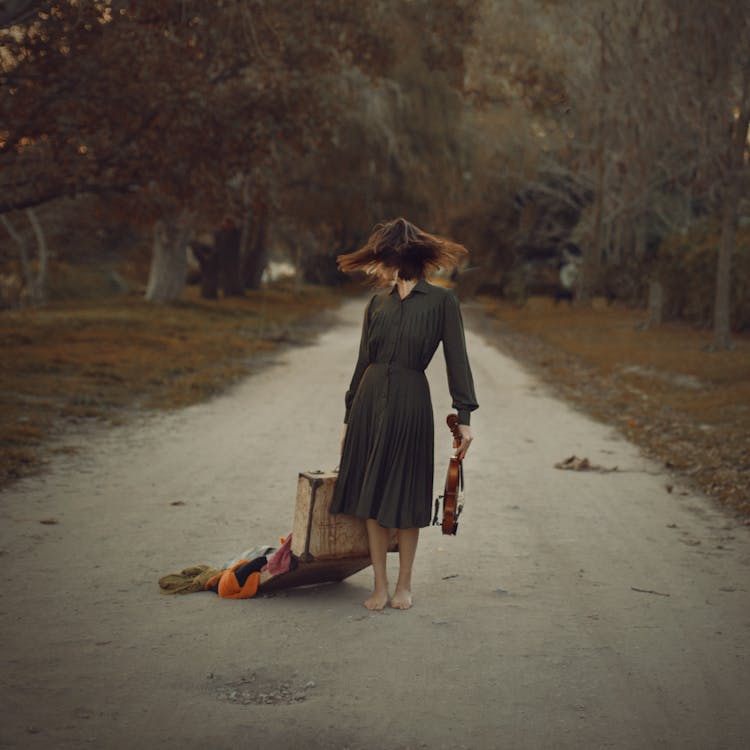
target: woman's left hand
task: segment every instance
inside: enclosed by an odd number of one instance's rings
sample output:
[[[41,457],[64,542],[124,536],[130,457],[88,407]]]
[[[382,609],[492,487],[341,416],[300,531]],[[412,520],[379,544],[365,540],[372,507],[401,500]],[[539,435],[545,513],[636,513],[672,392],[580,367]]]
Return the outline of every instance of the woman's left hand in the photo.
[[[461,436],[461,442],[456,452],[456,456],[459,460],[463,459],[473,438],[471,427],[467,425],[458,424],[458,429]]]

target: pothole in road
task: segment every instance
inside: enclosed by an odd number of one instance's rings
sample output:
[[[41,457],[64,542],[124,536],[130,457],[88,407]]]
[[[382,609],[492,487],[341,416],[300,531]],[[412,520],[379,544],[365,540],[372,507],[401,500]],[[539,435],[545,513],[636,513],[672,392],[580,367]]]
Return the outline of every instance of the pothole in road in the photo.
[[[303,702],[307,699],[309,691],[315,688],[316,684],[314,680],[304,680],[297,678],[282,680],[271,678],[253,672],[236,680],[228,682],[217,689],[218,698],[229,702],[244,705],[289,705]]]

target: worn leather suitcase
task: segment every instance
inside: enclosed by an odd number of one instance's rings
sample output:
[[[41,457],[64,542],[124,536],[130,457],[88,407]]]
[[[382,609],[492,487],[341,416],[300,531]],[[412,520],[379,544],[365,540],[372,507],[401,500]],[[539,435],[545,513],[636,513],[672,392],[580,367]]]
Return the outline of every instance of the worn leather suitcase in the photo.
[[[260,593],[267,594],[290,588],[343,580],[371,565],[365,521],[351,516],[341,515],[332,515],[328,512],[337,476],[336,472],[311,471],[299,473],[290,551],[293,563],[289,571],[270,577],[264,571],[258,589]],[[397,533],[395,529],[389,544],[389,551],[397,551]]]
[[[365,521],[356,517],[339,514],[333,515],[328,512],[338,474],[334,472],[311,471],[299,473],[292,538],[291,552],[302,562],[309,562],[313,560],[338,560],[352,558],[366,558],[369,565],[369,547]],[[389,551],[395,551],[397,547],[397,536],[394,530],[389,546]]]

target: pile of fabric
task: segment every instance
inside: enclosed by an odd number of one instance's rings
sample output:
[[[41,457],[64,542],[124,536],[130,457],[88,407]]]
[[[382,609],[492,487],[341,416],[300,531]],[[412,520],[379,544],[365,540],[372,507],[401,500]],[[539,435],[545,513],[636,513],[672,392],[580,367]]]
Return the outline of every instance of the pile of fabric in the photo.
[[[292,533],[280,539],[281,546],[277,549],[272,547],[257,547],[245,553],[237,560],[229,562],[220,569],[201,564],[185,568],[181,572],[165,575],[159,579],[159,585],[163,594],[180,594],[204,591],[214,591],[220,598],[241,599],[254,597],[263,583],[278,575],[288,572],[292,568],[294,560],[291,554]]]

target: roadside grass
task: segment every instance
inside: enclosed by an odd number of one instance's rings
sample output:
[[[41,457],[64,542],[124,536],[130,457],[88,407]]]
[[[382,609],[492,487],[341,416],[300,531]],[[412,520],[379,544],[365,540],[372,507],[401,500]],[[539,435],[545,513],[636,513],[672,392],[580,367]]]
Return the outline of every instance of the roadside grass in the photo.
[[[509,353],[529,365],[546,381],[583,409],[599,419],[618,426],[628,438],[643,448],[644,452],[680,473],[730,510],[750,522],[750,336],[734,334],[734,351],[709,351],[712,333],[675,322],[645,329],[646,312],[613,305],[597,304],[588,309],[562,304],[555,305],[550,298],[533,297],[522,309],[483,295],[480,302],[498,330]]]
[[[194,287],[187,287],[183,301],[170,305],[154,305],[137,296],[119,296],[83,301],[64,301],[37,308],[0,313],[0,410],[0,485],[36,470],[43,461],[46,439],[69,424],[94,419],[121,423],[133,409],[175,409],[210,397],[252,370],[260,355],[302,335],[302,329],[317,312],[337,306],[346,291],[303,285],[297,294],[292,281],[283,280],[242,297],[203,301]]]

